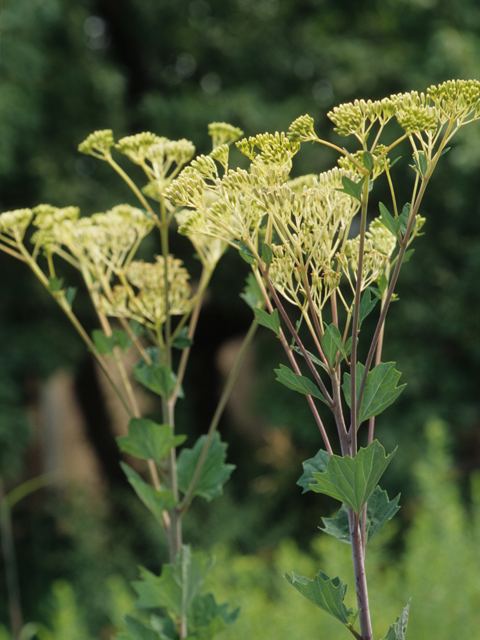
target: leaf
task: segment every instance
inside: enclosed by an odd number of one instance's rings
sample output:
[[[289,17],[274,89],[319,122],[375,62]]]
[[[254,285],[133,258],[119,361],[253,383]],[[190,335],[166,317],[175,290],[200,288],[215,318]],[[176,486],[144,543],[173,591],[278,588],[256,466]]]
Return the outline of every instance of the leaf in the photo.
[[[313,475],[313,471],[322,473],[326,471],[327,463],[330,455],[327,451],[320,449],[316,456],[303,462],[302,465],[304,470],[303,474],[297,482],[297,484],[303,488],[302,494],[311,490],[310,484],[314,483],[315,479]]]
[[[64,278],[58,278],[54,276],[52,276],[48,278],[48,289],[53,292],[60,292],[63,286]]]
[[[113,331],[111,336],[107,336],[102,330],[96,329],[92,331],[92,339],[97,350],[102,355],[108,355],[112,356],[115,347],[119,347],[122,351],[126,351],[131,345],[131,340],[127,333],[119,329]]]
[[[362,196],[363,184],[365,180],[364,176],[358,183],[353,181],[346,176],[342,176],[342,181],[343,189],[337,189],[337,191],[345,193],[359,201],[361,204],[362,200]]]
[[[361,297],[359,312],[359,329],[365,319],[371,312],[379,300],[378,296],[374,294],[374,297],[372,301],[371,294],[371,289],[367,288],[363,293]]]
[[[311,361],[313,363],[321,367],[326,371],[328,372],[328,368],[326,367],[325,363],[312,354],[310,351],[306,350],[308,357]],[[293,346],[293,350],[304,358],[303,353],[299,347],[297,346]]]
[[[176,504],[173,492],[172,490],[159,491],[144,481],[133,469],[123,462],[119,462],[129,482],[140,499],[153,515],[161,522],[163,511],[173,508]]]
[[[218,433],[215,433],[211,442],[210,446],[193,492],[193,495],[199,495],[209,501],[218,496],[222,495],[224,483],[228,480],[236,465],[225,464],[227,444],[221,442]],[[177,471],[178,485],[183,494],[187,491],[191,481],[204,446],[207,436],[203,435],[197,441],[192,449],[182,449],[178,458],[177,465]]]
[[[362,156],[362,160],[364,165],[367,170],[371,172],[373,170],[374,166],[374,156],[368,151],[364,151]]]
[[[403,264],[408,262],[413,254],[415,250],[416,249],[412,249],[407,251],[406,251],[403,258],[402,263]]]
[[[369,542],[381,529],[385,522],[393,518],[400,508],[398,504],[400,498],[400,494],[390,502],[387,493],[377,486],[368,501],[367,504],[366,530],[367,542]]]
[[[292,572],[292,577],[285,575],[287,581],[291,584],[303,595],[311,602],[336,618],[345,625],[349,625],[352,621],[353,617],[353,608],[346,609],[343,601],[346,593],[346,588],[338,577],[331,579],[321,571],[317,575],[313,581]]]
[[[172,347],[177,349],[182,350],[193,345],[194,342],[192,338],[188,336],[188,327],[182,327],[175,337],[172,343]]]
[[[137,619],[129,615],[125,615],[126,633],[122,633],[118,638],[118,640],[158,640],[162,637],[154,629]]]
[[[329,403],[318,389],[314,382],[312,382],[309,378],[295,373],[287,366],[281,364],[279,369],[275,369],[274,371],[277,375],[276,381],[277,380],[288,388],[303,394],[313,396],[327,404]]]
[[[262,245],[262,258],[265,263],[268,267],[270,267],[273,257],[273,250],[268,244],[264,243]]]
[[[317,493],[328,495],[342,502],[351,508],[358,515],[374,490],[390,461],[393,454],[385,457],[385,450],[376,439],[366,448],[361,448],[353,459],[349,456],[341,457],[332,454],[328,460],[326,472],[322,473],[312,472],[317,484],[311,484],[310,488]]]
[[[71,309],[74,299],[75,299],[78,288],[76,287],[68,287],[65,293],[65,298],[68,305]]]
[[[404,236],[407,228],[410,212],[411,207],[410,203],[406,203],[403,207],[402,209],[401,222],[401,232]]]
[[[407,384],[396,386],[402,374],[395,370],[395,362],[389,363],[381,363],[375,366],[368,374],[363,396],[359,412],[358,423],[358,427],[366,420],[381,413],[396,400]],[[351,408],[350,387],[350,374],[345,373],[342,387],[347,405]],[[364,365],[358,362],[356,368],[357,390],[358,391],[364,372]]]
[[[377,486],[367,502],[366,527],[366,531],[367,543],[379,532],[385,522],[393,517],[399,510],[398,502],[400,495],[390,502],[386,493]],[[343,504],[336,516],[332,518],[322,518],[324,528],[318,527],[323,531],[335,537],[341,542],[350,544],[350,536],[347,507]]]
[[[405,640],[408,620],[409,615],[410,601],[409,601],[403,610],[401,614],[397,619],[396,623],[389,628],[387,635],[384,640]]]
[[[382,223],[394,236],[398,236],[398,232],[399,232],[402,221],[401,217],[394,218],[383,203],[379,203],[379,206],[381,215],[380,219]]]
[[[342,341],[342,337],[338,328],[334,323],[333,323],[326,327],[321,340],[321,345],[325,355],[331,367],[334,366],[338,352],[345,358],[347,357]]]
[[[145,387],[157,394],[163,397],[167,397],[173,390],[176,384],[176,377],[173,371],[168,367],[164,365],[160,365],[154,362],[147,364],[144,360],[140,360],[133,368],[134,378]]]
[[[249,264],[255,264],[256,261],[253,253],[247,244],[241,241],[237,240],[232,240],[232,243],[236,245],[240,249],[239,253],[243,260]]]
[[[167,424],[160,425],[149,419],[131,418],[128,428],[128,435],[116,438],[121,451],[145,459],[152,459],[159,464],[170,451],[173,448],[184,442],[187,437],[183,435],[175,436],[172,427]]]
[[[257,323],[270,329],[276,333],[276,335],[279,335],[280,329],[280,320],[279,316],[278,309],[274,309],[271,314],[264,310],[256,307],[252,309],[255,315]]]
[[[214,561],[202,553],[191,554],[190,547],[184,544],[174,559],[173,564],[167,564],[163,565],[161,576],[157,576],[140,566],[141,580],[131,583],[140,598],[135,605],[140,608],[150,608],[165,607],[178,616],[186,616],[189,608],[201,587],[207,573]]]
[[[214,595],[210,592],[206,594],[198,594],[192,602],[191,609],[188,618],[188,629],[197,640],[210,640],[213,636],[222,631],[235,622],[238,616],[239,608],[229,611],[229,606],[226,602],[220,605],[215,601]]]
[[[263,302],[263,296],[257,281],[253,273],[250,272],[247,277],[246,281],[246,285],[242,293],[240,293],[240,297],[245,301],[250,308],[259,307]]]

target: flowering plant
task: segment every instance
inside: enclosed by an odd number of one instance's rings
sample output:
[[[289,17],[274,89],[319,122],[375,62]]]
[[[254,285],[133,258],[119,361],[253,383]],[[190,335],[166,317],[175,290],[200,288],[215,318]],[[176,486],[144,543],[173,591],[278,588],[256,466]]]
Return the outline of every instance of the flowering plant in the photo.
[[[232,245],[253,269],[246,297],[256,317],[240,352],[240,358],[259,324],[275,332],[290,363],[275,370],[278,382],[306,397],[325,447],[306,463],[298,483],[303,490],[326,494],[342,503],[336,517],[323,519],[324,531],[351,546],[358,609],[346,608],[344,583],[321,572],[312,580],[294,573],[285,577],[307,599],[339,620],[358,640],[373,640],[365,567],[366,545],[398,510],[399,496],[391,500],[378,484],[391,459],[375,436],[375,419],[396,400],[404,388],[394,362],[381,362],[386,318],[402,264],[412,256],[410,246],[426,220],[418,213],[433,171],[459,128],[480,118],[480,81],[452,81],[428,88],[427,94],[411,92],[376,101],[357,101],[337,107],[328,114],[340,136],[353,136],[357,146],[351,152],[318,137],[309,115],[294,120],[287,133],[263,134],[236,142],[238,149],[251,161],[248,169],[229,168],[229,145],[243,135],[237,128],[217,123],[210,126],[214,150],[191,161],[194,145],[184,140],[174,142],[146,132],[116,142],[111,131],[94,132],[80,146],[80,150],[109,163],[130,186],[142,208],[124,205],[83,219],[75,207],[59,209],[47,205],[0,214],[0,249],[28,264],[73,323],[111,381],[131,418],[127,435],[118,439],[121,450],[148,461],[151,483],[146,482],[132,467],[122,464],[129,481],[164,530],[169,541],[170,559],[159,578],[143,568],[135,585],[141,609],[161,607],[165,614],[144,619],[128,618],[121,640],[196,638],[207,640],[234,620],[237,613],[199,590],[212,560],[201,554],[194,554],[182,543],[182,520],[195,495],[210,500],[220,494],[234,467],[225,463],[225,447],[215,430],[238,367],[234,367],[209,431],[190,449],[175,450],[185,439],[175,431],[175,413],[204,292],[225,248]],[[102,327],[89,337],[72,311],[75,289],[64,285],[55,268],[59,257],[80,271]],[[338,166],[322,174],[290,178],[293,161],[304,141],[331,147],[339,153]],[[142,417],[121,353],[132,345],[142,358],[133,370],[134,379],[161,397],[163,424]],[[169,252],[169,225],[176,219],[180,233],[190,237],[203,267],[196,292],[192,294],[185,266]],[[397,199],[393,174],[395,149],[406,140],[412,150],[412,187],[410,201],[402,205]],[[156,226],[160,233],[162,252],[151,264],[134,258],[142,239]],[[144,169],[148,184],[140,190],[113,158],[113,148]],[[387,180],[391,203],[379,203],[379,210],[369,222],[370,194],[377,179]],[[409,612],[408,603],[383,640],[404,640]],[[323,404],[333,416],[337,434],[329,433],[319,409]],[[378,315],[373,335],[365,336],[363,322],[376,308]],[[108,359],[119,369],[122,389],[110,377]],[[30,252],[23,242],[30,223],[35,227]],[[172,367],[172,352],[175,348],[183,350],[176,373]],[[359,343],[365,343],[365,360],[359,361]]]

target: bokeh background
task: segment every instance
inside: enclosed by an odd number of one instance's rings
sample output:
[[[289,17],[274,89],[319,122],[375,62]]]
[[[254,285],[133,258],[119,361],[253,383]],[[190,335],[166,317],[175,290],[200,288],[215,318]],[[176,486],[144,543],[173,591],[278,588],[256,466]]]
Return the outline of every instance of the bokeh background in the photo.
[[[249,134],[286,129],[294,118],[306,113],[314,117],[317,134],[342,145],[325,114],[336,105],[358,98],[375,99],[456,78],[480,78],[480,7],[475,0],[165,0],[3,0],[1,16],[0,69],[0,211],[46,203],[57,206],[78,205],[85,215],[135,201],[109,168],[77,152],[77,145],[93,130],[113,128],[116,138],[146,130],[173,139],[192,139],[199,153],[209,151],[208,122],[227,121]],[[398,286],[400,301],[391,307],[384,360],[395,360],[408,386],[398,401],[378,421],[379,435],[388,450],[400,445],[383,485],[392,496],[402,490],[402,511],[385,535],[371,563],[379,618],[388,628],[413,592],[411,638],[475,638],[480,608],[480,588],[471,577],[480,567],[480,498],[475,478],[480,466],[480,124],[461,132],[435,174],[421,212],[428,221]],[[49,624],[54,638],[108,638],[131,599],[125,581],[135,577],[139,562],[158,572],[166,550],[147,514],[131,494],[119,467],[115,439],[116,419],[90,359],[68,323],[22,264],[0,255],[0,474],[8,492],[24,481],[61,466],[61,479],[19,501],[12,512],[24,618]],[[318,533],[320,518],[334,506],[295,487],[303,460],[316,454],[321,444],[303,398],[278,387],[272,370],[283,357],[274,338],[260,330],[237,392],[222,423],[222,438],[229,443],[229,461],[238,465],[223,498],[209,505],[197,503],[187,524],[186,539],[198,547],[215,548],[220,556],[215,581],[231,600],[240,599],[246,614],[227,637],[304,637],[312,633],[343,634],[312,606],[303,613],[301,597],[284,590],[282,573],[293,570],[313,576],[320,566],[347,563]],[[200,323],[179,428],[193,437],[206,431],[232,351],[251,323],[251,312],[240,297],[248,267],[231,251],[220,265]],[[301,153],[295,172],[321,172],[333,166],[337,158],[320,147]],[[407,201],[412,176],[406,160],[398,165],[398,189]],[[88,301],[79,294],[76,310],[89,331],[96,326]],[[0,622],[8,623],[4,571],[0,563]],[[173,247],[181,258],[188,246],[179,238]]]

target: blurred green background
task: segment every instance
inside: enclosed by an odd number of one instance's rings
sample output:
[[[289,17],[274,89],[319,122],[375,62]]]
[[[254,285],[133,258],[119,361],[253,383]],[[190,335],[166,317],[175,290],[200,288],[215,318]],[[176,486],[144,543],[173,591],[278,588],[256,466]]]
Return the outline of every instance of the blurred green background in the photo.
[[[77,205],[87,215],[125,201],[135,204],[132,196],[108,168],[77,152],[77,145],[93,130],[113,128],[116,138],[146,130],[174,139],[189,138],[201,153],[209,150],[207,123],[222,120],[242,128],[246,135],[287,129],[291,121],[306,112],[314,117],[318,134],[343,146],[325,114],[336,105],[356,98],[375,99],[455,78],[480,78],[480,6],[473,0],[222,0],[6,0],[2,3],[0,57],[0,211],[48,202],[56,206]],[[157,571],[165,555],[151,522],[126,487],[120,471],[111,424],[88,355],[60,313],[23,266],[2,254],[0,263],[0,473],[9,490],[38,471],[32,415],[41,400],[44,384],[58,369],[68,369],[75,376],[77,395],[105,485],[106,501],[92,505],[89,492],[39,492],[16,506],[13,514],[25,620],[50,620],[55,606],[50,586],[62,578],[73,586],[87,633],[96,639],[112,618],[103,585],[110,574],[134,579],[138,561]],[[390,311],[384,360],[395,360],[408,386],[400,398],[378,422],[378,434],[388,450],[400,445],[383,485],[392,496],[402,490],[402,510],[385,541],[389,553],[376,559],[379,584],[384,571],[388,594],[414,557],[410,540],[427,516],[413,471],[424,461],[427,444],[424,425],[438,418],[445,422],[452,457],[445,477],[454,478],[457,492],[452,499],[464,519],[461,531],[473,522],[472,474],[480,465],[480,208],[477,194],[480,175],[480,125],[473,125],[460,134],[434,176],[421,212],[427,219],[424,236],[417,241],[415,255],[405,267],[398,289],[401,300]],[[282,357],[275,339],[260,330],[253,354],[255,378],[246,418],[255,426],[249,429],[231,413],[223,419],[222,437],[230,443],[228,458],[238,466],[223,498],[209,505],[197,504],[187,525],[186,539],[199,546],[223,545],[245,569],[244,590],[264,585],[263,597],[286,612],[284,597],[270,581],[281,557],[318,551],[331,558],[329,543],[317,541],[317,525],[333,505],[301,492],[294,484],[301,473],[301,461],[316,454],[321,442],[303,399],[279,390],[272,371]],[[221,378],[216,359],[221,347],[247,330],[252,314],[239,296],[248,267],[228,252],[212,282],[212,290],[199,327],[179,428],[194,437],[206,429],[218,396]],[[302,151],[294,171],[314,173],[331,168],[336,158],[316,146]],[[399,166],[398,189],[407,201],[411,182],[407,151]],[[79,296],[76,309],[89,330],[96,326],[87,301]],[[471,555],[456,562],[480,565],[478,528]],[[0,616],[7,622],[4,574],[0,570]],[[425,533],[419,557],[442,546]],[[415,638],[471,637],[449,632],[444,628]],[[431,589],[416,577],[418,598],[433,598]],[[458,602],[454,614],[468,616],[474,605]],[[469,585],[469,598],[480,608],[478,586]],[[437,594],[440,612],[455,589]],[[173,247],[181,257],[187,245],[179,239]],[[406,596],[397,602],[390,625],[403,607]],[[388,561],[398,562],[398,574],[389,573]],[[264,569],[261,580],[254,577],[258,566]],[[299,568],[281,565],[280,572]],[[450,577],[456,567],[444,567]]]

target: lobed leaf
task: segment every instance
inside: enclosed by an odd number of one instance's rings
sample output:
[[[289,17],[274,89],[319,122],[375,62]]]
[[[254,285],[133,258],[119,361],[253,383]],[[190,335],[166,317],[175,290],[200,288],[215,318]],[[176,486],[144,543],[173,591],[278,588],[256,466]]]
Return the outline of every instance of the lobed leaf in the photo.
[[[320,449],[314,458],[309,459],[302,463],[304,471],[303,474],[297,482],[297,484],[303,488],[303,493],[311,490],[310,485],[314,483],[315,479],[312,472],[325,473],[330,454],[327,451]]]
[[[326,471],[322,473],[315,472],[311,473],[317,483],[309,485],[313,491],[331,496],[349,506],[358,516],[374,490],[390,461],[393,454],[386,456],[385,451],[381,444],[376,440],[366,448],[361,448],[354,458],[347,456],[343,457],[331,455],[328,461]]]
[[[168,397],[175,387],[176,383],[176,377],[174,373],[169,367],[154,362],[147,364],[143,359],[133,367],[133,371],[135,380],[153,392],[163,397]]]
[[[395,362],[389,363],[381,363],[374,367],[368,374],[363,396],[359,410],[357,428],[366,420],[383,412],[386,408],[392,404],[405,388],[406,384],[396,387],[402,373],[395,370]],[[350,374],[345,373],[342,387],[347,405],[351,407],[350,388]],[[358,362],[356,367],[357,389],[358,391],[364,372],[364,365]]]
[[[113,356],[114,347],[119,347],[122,351],[126,351],[131,345],[131,340],[127,333],[119,329],[113,331],[111,336],[107,336],[104,331],[98,329],[92,330],[92,339],[97,350],[102,355],[108,355]]]
[[[174,496],[173,491],[169,490],[159,491],[147,483],[130,467],[125,462],[120,462],[121,467],[126,475],[129,482],[140,499],[154,516],[157,520],[161,521],[163,512],[174,507],[176,503]]]
[[[247,304],[252,309],[256,307],[258,308],[263,302],[263,296],[257,281],[256,280],[254,274],[250,272],[247,277],[246,281],[246,285],[242,293],[240,293],[240,296]]]
[[[188,331],[189,331],[188,327],[182,327],[175,337],[172,343],[172,347],[177,349],[182,350],[193,345],[193,338],[188,336]]]
[[[396,623],[389,628],[387,635],[384,640],[405,640],[410,606],[410,602],[408,602],[401,614],[397,619]]]
[[[344,604],[344,600],[346,592],[346,588],[338,577],[331,579],[321,570],[313,580],[292,573],[292,577],[285,575],[287,581],[291,584],[303,595],[311,602],[336,618],[345,625],[350,625],[353,620],[353,608],[347,609]]]
[[[253,309],[257,323],[268,328],[273,331],[278,336],[280,332],[280,320],[279,316],[278,309],[274,309],[272,313],[269,313],[266,311],[255,306]]]
[[[347,354],[342,342],[342,336],[337,326],[332,323],[326,327],[320,343],[331,368],[333,368],[339,351],[342,357],[343,358],[347,358]]]
[[[398,502],[400,497],[400,494],[393,500],[389,502],[387,493],[383,491],[377,486],[370,497],[367,502],[366,523],[366,539],[367,543],[379,532],[385,522],[391,519],[399,510]],[[350,544],[350,537],[347,507],[343,504],[336,516],[332,518],[322,518],[324,526],[321,530],[335,537],[341,542]]]
[[[172,448],[182,444],[187,437],[183,435],[174,436],[172,427],[167,424],[160,425],[149,419],[132,418],[128,426],[128,435],[116,438],[121,451],[143,459],[152,459],[159,464]]]
[[[212,440],[207,454],[192,495],[198,495],[209,501],[223,493],[223,486],[230,476],[236,465],[229,464],[225,464],[227,444],[221,442],[218,433],[215,433]],[[177,465],[177,476],[179,489],[184,493],[186,493],[191,482],[206,440],[208,436],[204,435],[199,438],[192,449],[182,449],[178,458]]]
[[[161,576],[157,576],[140,566],[141,580],[131,583],[140,598],[135,605],[140,608],[150,608],[165,607],[179,616],[186,616],[189,609],[203,582],[208,571],[214,562],[213,558],[209,558],[203,553],[192,554],[189,546],[183,545],[172,563],[163,565]]]
[[[343,189],[336,189],[340,192],[345,193],[350,196],[362,203],[362,196],[363,184],[365,180],[364,176],[359,182],[355,182],[346,176],[342,176],[342,181]]]
[[[397,237],[402,223],[402,218],[400,217],[394,218],[390,213],[387,208],[383,203],[379,203],[379,206],[381,215],[380,219],[382,223],[393,235]]]
[[[313,396],[327,404],[327,401],[316,385],[309,378],[295,373],[288,367],[284,365],[280,365],[280,369],[275,369],[274,371],[277,375],[276,381],[278,381],[287,387],[302,394]]]
[[[188,628],[196,640],[209,640],[215,635],[226,629],[230,625],[234,623],[238,616],[239,611],[238,607],[230,612],[228,603],[218,604],[215,600],[214,595],[210,592],[206,594],[198,594],[192,602],[191,608],[188,618]]]

